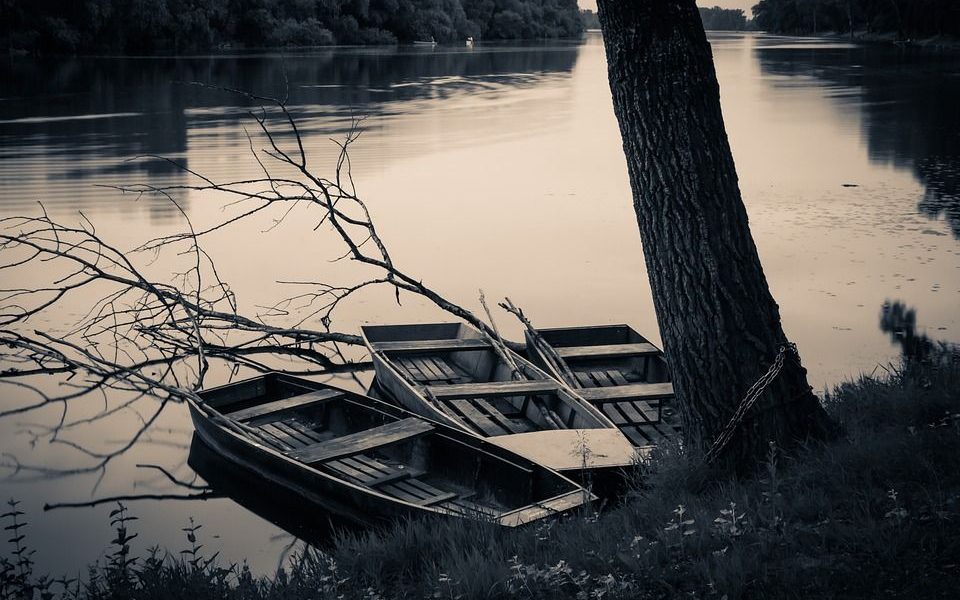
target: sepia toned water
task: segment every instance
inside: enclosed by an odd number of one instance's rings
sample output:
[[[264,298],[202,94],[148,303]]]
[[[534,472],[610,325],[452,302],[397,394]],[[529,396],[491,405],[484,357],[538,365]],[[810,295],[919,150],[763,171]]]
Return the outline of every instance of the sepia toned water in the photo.
[[[81,210],[104,237],[125,248],[185,225],[171,201],[119,193],[109,186],[143,183],[159,187],[190,182],[172,163],[134,157],[157,154],[216,180],[244,179],[259,173],[249,146],[262,147],[248,112],[258,104],[231,93],[189,84],[199,82],[288,97],[316,173],[331,175],[337,150],[329,138],[341,138],[355,117],[365,117],[363,134],[353,151],[354,178],[398,264],[444,295],[477,311],[479,287],[492,299],[508,295],[540,326],[626,322],[659,342],[619,136],[609,97],[601,38],[593,33],[581,43],[422,49],[339,49],[307,53],[175,58],[4,59],[0,66],[0,215],[38,214],[40,201],[57,220],[79,222]],[[898,349],[878,326],[883,302],[896,299],[917,310],[919,327],[933,338],[960,341],[960,62],[955,55],[750,34],[711,35],[727,127],[754,236],[788,335],[797,345],[818,391],[897,359]],[[55,573],[74,572],[103,553],[112,537],[106,518],[111,506],[42,513],[44,502],[82,501],[117,494],[184,493],[159,473],[135,465],[157,463],[187,481],[195,475],[187,459],[192,429],[185,407],[170,406],[144,439],[100,473],[0,481],[0,498],[17,497],[30,523],[27,533],[40,566]],[[274,228],[270,216],[210,238],[207,247],[249,314],[294,292],[280,280],[340,281],[364,276],[350,263],[330,263],[343,250],[315,226],[319,216],[304,209]],[[193,516],[207,549],[230,561],[247,560],[256,572],[272,571],[295,538],[250,510],[283,503],[269,489],[244,496],[248,509],[228,499],[135,502],[134,552],[156,544],[175,552],[188,546],[181,530]],[[59,410],[0,421],[0,451],[27,463],[70,468],[90,461],[38,435],[60,416]],[[355,334],[360,324],[445,319],[437,310],[410,296],[399,307],[386,290],[366,293],[336,313],[335,328]],[[130,411],[73,433],[77,442],[113,448],[140,418]],[[176,198],[196,224],[223,218],[222,199],[183,193]],[[229,493],[230,475],[194,456],[190,462]],[[57,328],[82,315],[82,297],[75,309],[33,326]],[[2,286],[37,284],[50,274],[36,272]],[[154,265],[152,272],[168,278],[178,265],[174,259]],[[28,401],[23,393],[5,388],[4,407]],[[498,323],[509,337],[520,338],[518,327],[504,314]],[[285,508],[268,516],[299,533],[300,522],[282,521]],[[324,529],[325,517],[313,514],[315,528]]]

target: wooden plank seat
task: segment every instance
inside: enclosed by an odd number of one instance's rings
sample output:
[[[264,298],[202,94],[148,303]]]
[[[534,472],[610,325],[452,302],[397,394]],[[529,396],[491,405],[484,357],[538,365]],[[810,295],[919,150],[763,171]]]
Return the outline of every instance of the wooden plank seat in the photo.
[[[327,389],[312,392],[266,403],[226,414],[235,421],[249,421],[261,417],[278,413],[283,413],[319,402],[324,402],[343,395],[341,391]]]
[[[444,339],[372,342],[371,345],[375,351],[388,352],[392,354],[405,353],[446,352],[487,350],[493,348],[487,340],[477,338],[469,339],[450,338]]]
[[[402,420],[328,440],[320,443],[312,444],[288,453],[292,458],[307,463],[317,463],[362,453],[369,450],[397,443],[426,434],[434,429],[433,425],[426,421],[415,417],[409,417]]]
[[[633,343],[631,344],[620,344],[604,345],[557,347],[555,349],[558,355],[565,360],[576,359],[588,359],[621,358],[639,356],[653,356],[661,354],[660,350],[650,343]]]
[[[631,384],[606,387],[598,387],[576,390],[579,395],[593,404],[600,404],[612,402],[617,402],[627,399],[641,399],[648,400],[670,398],[674,395],[672,383],[629,383]]]
[[[513,396],[554,392],[558,390],[560,384],[551,380],[522,380],[520,381],[506,381],[484,382],[458,384],[432,385],[426,387],[433,397],[440,399],[509,396]]]

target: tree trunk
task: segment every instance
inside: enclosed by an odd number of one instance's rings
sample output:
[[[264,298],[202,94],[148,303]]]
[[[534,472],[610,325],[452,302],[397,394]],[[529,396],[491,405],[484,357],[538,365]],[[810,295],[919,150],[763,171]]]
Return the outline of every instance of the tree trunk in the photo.
[[[688,448],[705,452],[725,427],[751,385],[766,372],[785,340],[777,305],[770,293],[750,231],[724,126],[712,56],[694,0],[598,0],[599,14],[607,57],[609,81],[622,138],[650,283]],[[724,463],[747,471],[767,454],[770,441],[784,447],[797,440],[825,435],[830,428],[826,415],[807,384],[806,373],[797,358],[790,361],[749,412],[722,455]]]

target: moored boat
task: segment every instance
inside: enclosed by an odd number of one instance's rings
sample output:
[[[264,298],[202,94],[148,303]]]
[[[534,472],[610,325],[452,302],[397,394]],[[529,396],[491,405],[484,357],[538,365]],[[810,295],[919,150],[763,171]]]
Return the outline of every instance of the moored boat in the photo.
[[[566,382],[583,398],[605,414],[638,447],[653,446],[677,434],[679,428],[672,417],[672,408],[663,409],[672,403],[674,394],[667,363],[662,351],[628,325],[613,325],[539,329],[525,332],[527,355],[553,377]]]
[[[562,475],[452,427],[426,419],[365,396],[309,380],[278,374],[270,374],[200,392],[201,402],[189,402],[197,435],[214,451],[261,480],[280,486],[303,500],[306,518],[311,518],[315,506],[364,524],[385,518],[423,514],[480,519],[512,527],[575,509],[592,501],[593,495]]]
[[[426,417],[458,427],[551,468],[579,478],[584,474],[594,475],[631,466],[637,461],[637,451],[603,413],[584,402],[533,364],[505,348],[495,348],[494,342],[475,329],[463,323],[366,326],[360,328],[372,357],[378,385],[402,406]]]

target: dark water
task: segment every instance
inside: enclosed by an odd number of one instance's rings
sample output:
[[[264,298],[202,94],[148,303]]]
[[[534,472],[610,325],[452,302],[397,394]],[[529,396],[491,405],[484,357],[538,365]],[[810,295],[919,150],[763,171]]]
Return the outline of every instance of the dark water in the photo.
[[[135,157],[156,154],[217,179],[240,179],[257,170],[246,134],[257,126],[245,115],[259,104],[240,95],[187,83],[198,81],[269,95],[288,94],[316,171],[329,172],[336,149],[331,142],[358,116],[366,117],[364,134],[353,155],[356,179],[395,258],[448,296],[476,310],[478,287],[490,297],[509,295],[541,326],[625,321],[656,339],[657,331],[599,39],[591,36],[582,44],[425,50],[341,49],[312,54],[148,59],[95,58],[41,61],[5,59],[0,68],[0,215],[35,213],[38,200],[59,219],[77,219],[81,209],[106,237],[125,247],[183,226],[171,203],[119,192],[109,186],[143,183],[156,186],[184,183],[187,177],[169,162]],[[880,328],[883,305],[889,298],[913,307],[916,332],[938,339],[960,340],[960,59],[946,55],[813,40],[720,34],[712,37],[726,120],[755,239],[789,336],[796,342],[819,390],[896,358],[900,347]],[[184,407],[172,406],[136,447],[101,473],[0,480],[0,497],[17,496],[31,523],[28,534],[40,564],[56,572],[74,570],[97,557],[109,544],[108,506],[42,513],[43,502],[80,501],[117,494],[186,493],[145,463],[161,465],[180,479],[202,484],[204,475],[225,495],[245,491],[228,472],[190,450],[192,428]],[[181,500],[133,503],[140,552],[153,543],[176,551],[187,546],[181,530],[192,516],[203,525],[201,540],[228,560],[248,560],[255,571],[271,571],[296,538],[324,537],[330,523],[291,521],[282,501],[261,489],[237,499]],[[253,223],[212,239],[208,247],[249,313],[285,295],[277,281],[349,275],[353,266],[326,262],[340,250],[315,234],[308,218],[268,232],[268,223]],[[73,468],[90,462],[62,444],[49,445],[42,429],[61,416],[57,410],[0,420],[0,450],[26,463]],[[442,319],[435,309],[411,299],[399,308],[388,294],[372,293],[338,313],[338,328],[353,333],[361,323]],[[103,449],[115,448],[140,419],[131,411],[73,432],[74,440]],[[218,201],[196,193],[178,197],[196,224],[222,217]],[[33,325],[60,328],[79,316],[85,304],[78,297],[75,311]],[[30,286],[45,275],[33,272],[3,286]],[[9,389],[3,407],[28,402],[28,396]],[[508,336],[519,338],[519,330],[505,316],[499,321]]]

